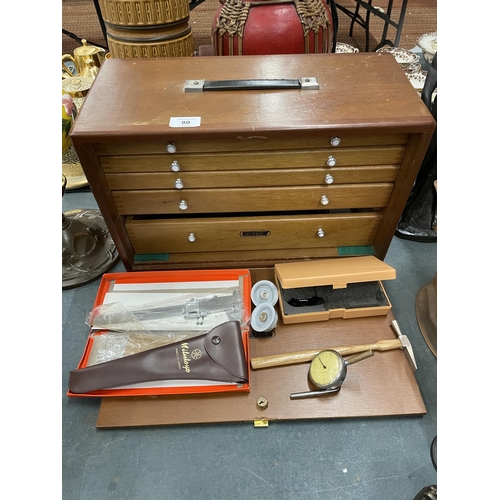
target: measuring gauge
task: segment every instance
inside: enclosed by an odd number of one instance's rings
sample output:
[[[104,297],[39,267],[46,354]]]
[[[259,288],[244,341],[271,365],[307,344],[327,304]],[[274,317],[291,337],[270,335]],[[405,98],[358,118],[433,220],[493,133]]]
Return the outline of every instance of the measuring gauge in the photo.
[[[345,378],[347,373],[347,369],[345,361],[341,355],[337,351],[331,350],[323,350],[316,355],[311,362],[309,370],[309,377],[311,382],[320,389],[329,389],[332,387],[341,385]]]
[[[332,394],[340,391],[341,386],[345,379],[347,374],[347,366],[367,358],[373,355],[373,351],[369,350],[361,353],[348,359],[343,358],[337,351],[330,349],[320,351],[311,362],[309,370],[309,379],[319,390],[306,392],[294,393],[290,395],[290,399],[299,399],[325,395]]]

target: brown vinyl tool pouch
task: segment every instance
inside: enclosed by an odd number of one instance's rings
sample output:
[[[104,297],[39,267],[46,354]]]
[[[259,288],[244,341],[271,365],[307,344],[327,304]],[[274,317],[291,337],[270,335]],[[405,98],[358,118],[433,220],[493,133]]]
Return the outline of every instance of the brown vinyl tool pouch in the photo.
[[[114,360],[71,371],[69,379],[69,391],[79,394],[137,383],[164,380],[207,380],[228,383],[248,383],[248,368],[242,338],[240,323],[236,321],[229,321],[214,327],[209,333]]]

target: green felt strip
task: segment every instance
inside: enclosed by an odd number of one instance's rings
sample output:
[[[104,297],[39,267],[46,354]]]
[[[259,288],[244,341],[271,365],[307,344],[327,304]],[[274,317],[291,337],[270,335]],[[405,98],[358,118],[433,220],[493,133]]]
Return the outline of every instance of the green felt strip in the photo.
[[[156,261],[168,261],[169,259],[169,254],[136,254],[134,258],[134,262],[143,262],[155,260]]]
[[[339,256],[356,255],[374,255],[374,250],[372,246],[352,246],[348,247],[338,247],[338,252]]]
[[[338,247],[338,252],[339,256],[358,255],[374,255],[374,250],[372,246],[348,246],[344,247]],[[169,261],[169,254],[136,254],[133,262],[160,261]]]

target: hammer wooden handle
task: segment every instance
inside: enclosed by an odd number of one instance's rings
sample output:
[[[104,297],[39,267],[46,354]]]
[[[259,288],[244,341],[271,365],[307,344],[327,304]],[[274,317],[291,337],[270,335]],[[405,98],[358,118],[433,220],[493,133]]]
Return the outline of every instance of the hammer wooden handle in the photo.
[[[336,351],[343,355],[347,355],[372,350],[384,351],[402,348],[401,340],[397,339],[391,340],[382,340],[375,343],[368,344],[325,348],[294,352],[255,358],[251,359],[251,365],[253,369],[259,369],[278,366],[302,363],[312,360],[320,351],[327,349],[331,349]]]

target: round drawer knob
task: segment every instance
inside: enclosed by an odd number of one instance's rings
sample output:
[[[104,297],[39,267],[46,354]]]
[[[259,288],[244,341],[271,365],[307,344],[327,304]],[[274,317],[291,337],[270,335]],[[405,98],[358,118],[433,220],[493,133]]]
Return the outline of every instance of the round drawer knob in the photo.
[[[171,171],[175,172],[179,172],[180,170],[180,166],[178,162],[179,161],[173,161],[170,167]]]
[[[196,238],[194,234],[195,233],[190,233],[188,237],[188,241],[191,242],[195,242]]]
[[[329,156],[327,159],[327,165],[331,167],[335,166],[336,162],[336,160],[333,156]]]
[[[338,137],[331,137],[330,142],[330,144],[334,147],[336,147],[340,145],[341,141],[342,140]]]
[[[176,145],[173,143],[169,143],[166,147],[167,152],[171,154],[175,153],[176,151]]]
[[[324,182],[327,184],[332,184],[334,182],[334,178],[331,174],[327,174],[325,177]]]
[[[180,179],[176,179],[175,183],[174,185],[176,189],[183,189],[184,186],[182,180]]]
[[[321,199],[320,201],[322,205],[328,205],[329,203],[329,199],[326,195],[322,195]]]
[[[183,210],[187,210],[188,206],[186,201],[185,200],[181,200],[181,202],[179,204],[179,209]]]
[[[317,235],[318,237],[323,238],[325,236],[325,232],[320,228],[319,230],[318,228]]]

